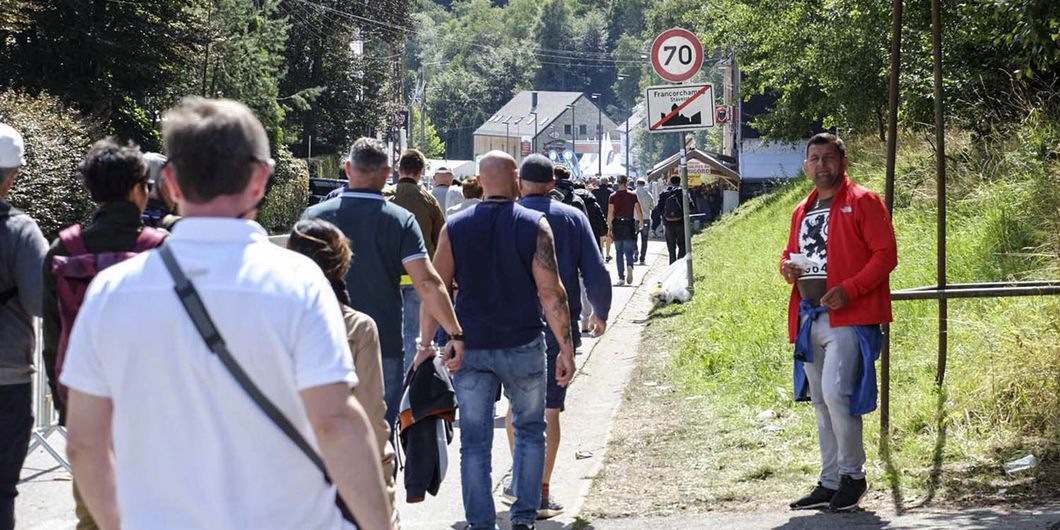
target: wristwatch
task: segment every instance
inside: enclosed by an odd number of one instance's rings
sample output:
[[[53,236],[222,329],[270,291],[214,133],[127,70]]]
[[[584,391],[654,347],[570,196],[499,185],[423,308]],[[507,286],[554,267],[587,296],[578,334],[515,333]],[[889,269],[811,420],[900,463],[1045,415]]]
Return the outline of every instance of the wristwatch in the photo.
[[[456,334],[449,334],[448,337],[449,341],[459,341],[464,342],[465,338],[463,334],[462,333],[458,333]]]

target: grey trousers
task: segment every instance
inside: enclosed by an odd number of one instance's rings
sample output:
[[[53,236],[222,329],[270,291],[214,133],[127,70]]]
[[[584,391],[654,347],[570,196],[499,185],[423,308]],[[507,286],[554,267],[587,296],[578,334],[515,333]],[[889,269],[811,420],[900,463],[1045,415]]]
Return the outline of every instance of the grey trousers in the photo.
[[[813,349],[813,363],[803,363],[810,389],[811,401],[815,409],[822,465],[820,481],[825,488],[838,489],[841,475],[848,475],[856,479],[864,478],[864,465],[866,458],[863,445],[863,424],[861,416],[851,416],[849,409],[853,389],[861,368],[861,358],[857,334],[853,327],[831,327],[827,313],[823,313],[813,324],[811,338]]]

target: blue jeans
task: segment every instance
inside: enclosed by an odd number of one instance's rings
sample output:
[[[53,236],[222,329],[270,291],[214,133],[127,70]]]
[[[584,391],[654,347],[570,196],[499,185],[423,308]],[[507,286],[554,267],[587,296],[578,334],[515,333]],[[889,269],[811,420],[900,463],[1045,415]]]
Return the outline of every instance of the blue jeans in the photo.
[[[648,223],[644,223],[640,233],[640,252],[639,261],[643,262],[646,260],[646,256],[650,229]]]
[[[388,357],[384,356],[382,359],[382,366],[384,389],[384,398],[387,408],[385,418],[388,424],[392,429],[398,414],[403,391],[405,371],[404,368],[404,359],[401,357]]]
[[[509,511],[512,524],[533,524],[537,517],[540,500],[544,462],[546,373],[545,340],[542,335],[529,343],[515,348],[490,350],[466,349],[463,364],[454,376],[454,387],[460,407],[459,414],[462,490],[466,518],[473,530],[495,530],[496,514],[492,491],[491,468],[491,454],[495,425],[495,402],[499,385],[503,384],[511,401],[515,439],[512,482],[517,499]]]
[[[420,322],[419,316],[421,304],[421,300],[413,285],[403,285],[401,287],[403,319],[402,324],[402,331],[404,355],[404,370],[408,371],[411,367],[416,354],[416,341],[420,332],[419,326]]]
[[[633,268],[636,250],[636,239],[632,240],[616,240],[614,243],[616,250],[616,259],[619,278],[621,280],[625,278],[625,266]]]

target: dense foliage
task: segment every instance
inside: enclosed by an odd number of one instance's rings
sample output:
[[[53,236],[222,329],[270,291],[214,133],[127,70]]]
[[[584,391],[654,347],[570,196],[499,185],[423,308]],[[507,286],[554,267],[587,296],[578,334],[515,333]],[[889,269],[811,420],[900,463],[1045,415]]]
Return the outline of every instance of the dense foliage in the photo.
[[[94,206],[85,190],[77,172],[78,166],[92,139],[96,129],[78,113],[63,106],[57,99],[46,94],[34,96],[14,91],[1,91],[0,96],[0,122],[7,123],[21,132],[27,145],[35,146],[25,152],[26,164],[22,168],[8,198],[12,204],[26,212],[35,219],[43,232],[49,239],[56,236],[59,230],[70,223],[86,221]]]

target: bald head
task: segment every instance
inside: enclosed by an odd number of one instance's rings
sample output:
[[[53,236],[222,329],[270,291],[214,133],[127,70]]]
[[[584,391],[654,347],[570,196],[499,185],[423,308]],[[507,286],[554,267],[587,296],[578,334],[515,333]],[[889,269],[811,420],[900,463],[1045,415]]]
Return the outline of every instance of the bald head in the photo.
[[[514,199],[517,194],[518,185],[517,166],[513,157],[507,153],[495,150],[484,155],[479,164],[479,182],[486,197],[493,197],[500,196]]]

